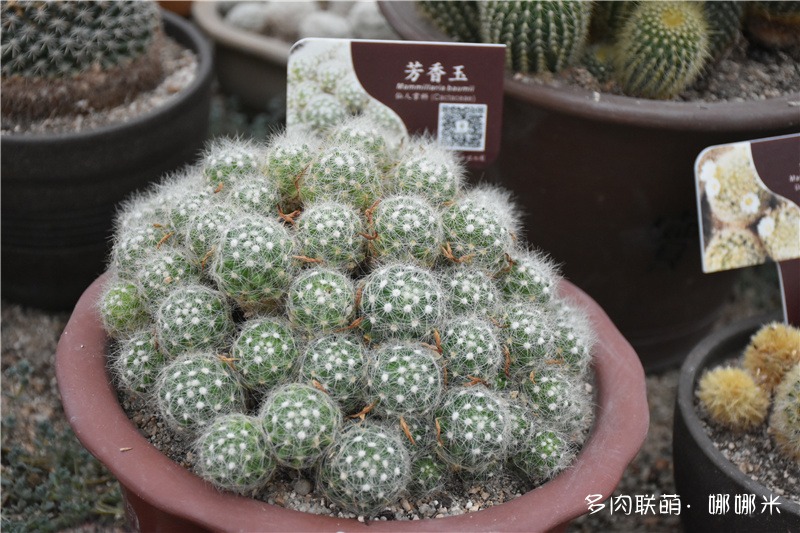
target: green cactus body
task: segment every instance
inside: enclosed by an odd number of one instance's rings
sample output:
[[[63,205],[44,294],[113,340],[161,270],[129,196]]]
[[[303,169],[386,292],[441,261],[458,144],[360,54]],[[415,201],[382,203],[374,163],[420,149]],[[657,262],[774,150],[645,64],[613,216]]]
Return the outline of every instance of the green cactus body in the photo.
[[[299,197],[301,183],[317,152],[317,141],[313,136],[297,133],[291,134],[285,132],[272,138],[266,150],[265,160],[266,174],[276,182],[284,208],[289,209],[297,207],[300,202]]]
[[[614,69],[613,60],[614,48],[613,44],[603,42],[586,47],[581,57],[580,64],[586,68],[595,78],[599,83],[606,83],[614,78]],[[630,2],[602,2],[607,3],[621,4]]]
[[[471,382],[475,378],[479,378],[487,382],[493,382],[504,360],[503,350],[495,332],[495,328],[487,321],[477,316],[462,316],[451,320],[444,325],[441,332],[441,348],[447,371],[449,387]]]
[[[270,307],[285,294],[295,270],[292,258],[295,252],[295,245],[292,235],[279,223],[267,218],[248,214],[223,231],[211,267],[211,275],[221,290],[232,298],[245,310],[257,310]]]
[[[474,313],[491,317],[497,314],[500,301],[500,293],[494,282],[487,274],[480,270],[466,265],[457,265],[443,272],[442,285],[445,295],[446,306],[453,315],[467,314]]]
[[[587,371],[590,363],[592,350],[595,340],[593,331],[590,325],[589,318],[583,310],[563,302],[559,302],[559,305],[551,305],[551,314],[554,319],[552,328],[554,349],[553,353],[555,365],[561,365],[561,369],[568,373],[583,377]]]
[[[452,151],[443,149],[429,141],[417,143],[408,149],[398,161],[391,178],[391,187],[394,193],[420,195],[433,204],[438,206],[454,200],[463,187],[465,172],[463,165]]]
[[[127,278],[134,278],[142,263],[146,257],[160,248],[173,245],[175,241],[174,235],[164,227],[152,225],[145,225],[137,227],[132,227],[118,233],[112,251],[112,264],[121,276]]]
[[[787,457],[795,461],[800,461],[800,364],[789,371],[776,389],[772,414],[769,422],[769,426],[780,451]]]
[[[513,236],[518,226],[513,213],[503,213],[508,199],[502,198],[492,188],[476,189],[458,200],[443,212],[443,222],[445,233],[445,246],[449,248],[453,261],[464,262],[495,272],[500,270],[505,263],[505,255],[513,249]]]
[[[429,334],[441,318],[444,312],[442,291],[434,276],[427,270],[415,266],[399,263],[384,266],[375,270],[365,278],[361,287],[361,299],[362,329],[375,342],[388,338],[424,338]]]
[[[412,415],[424,415],[436,406],[441,396],[444,386],[442,371],[431,349],[416,343],[399,343],[391,342],[383,345],[373,353],[368,370],[367,384],[372,401],[377,400],[374,411],[384,416]]]
[[[591,2],[580,1],[489,1],[479,3],[481,36],[484,42],[505,44],[507,48],[506,61],[508,69],[517,72],[557,72],[572,64],[579,56],[587,39],[591,10]]]
[[[280,196],[274,181],[259,174],[248,177],[248,179],[241,180],[233,186],[228,197],[230,202],[236,207],[245,212],[261,215],[266,215],[272,213],[277,213],[277,209],[280,202]]]
[[[510,369],[511,373],[527,375],[530,371],[536,369],[548,360],[554,359],[553,332],[550,324],[551,318],[543,307],[528,303],[513,304],[508,311],[506,322],[508,327],[503,332],[511,360]]]
[[[526,445],[524,450],[511,458],[512,463],[522,474],[526,479],[542,482],[552,478],[559,472],[569,465],[576,453],[574,448],[566,438],[557,431],[544,428],[533,433]]]
[[[303,202],[312,202],[316,200],[336,200],[345,201],[364,209],[370,207],[377,197],[380,184],[380,174],[375,160],[366,152],[357,148],[336,144],[322,150],[318,157],[311,166],[307,175],[302,184],[300,195]]]
[[[233,364],[243,384],[247,389],[265,392],[293,378],[293,370],[299,357],[299,350],[294,336],[288,324],[277,318],[267,317],[252,319],[244,323],[232,346]]]
[[[316,260],[329,267],[352,270],[365,259],[365,249],[364,240],[361,236],[365,230],[363,222],[357,210],[350,205],[334,201],[321,201],[309,205],[298,220],[296,234],[300,255]]]
[[[288,317],[293,326],[310,335],[317,333],[329,333],[347,326],[351,321],[354,313],[355,299],[355,290],[352,281],[345,275],[335,270],[320,268],[314,268],[305,271],[294,279],[289,288],[286,307]]]
[[[310,98],[299,116],[300,123],[307,126],[315,131],[324,132],[330,129],[344,120],[349,116],[347,107],[334,96],[326,93],[321,93]]]
[[[800,45],[800,4],[795,1],[785,1],[768,0],[746,2],[745,25],[749,39],[767,48],[778,49],[788,49]]]
[[[434,0],[422,0],[417,3],[422,11],[447,35],[459,41],[475,43],[481,42],[480,29],[478,24],[479,18],[478,1],[462,1],[458,2]]]
[[[136,275],[136,279],[139,284],[143,298],[150,305],[156,306],[176,285],[191,283],[200,284],[200,272],[198,266],[190,261],[183,252],[177,249],[171,249],[167,248],[153,253],[144,259]]]
[[[243,412],[245,408],[243,389],[231,374],[226,363],[214,354],[205,352],[189,352],[164,367],[155,386],[158,408],[164,419],[172,429],[179,432],[186,431],[196,434],[220,415],[236,412]]]
[[[526,252],[519,251],[510,255],[510,259],[508,272],[500,278],[499,285],[504,295],[511,300],[536,302],[546,304],[554,297],[560,277],[557,268],[552,261],[539,252],[534,251]]]
[[[617,78],[626,94],[645,98],[668,99],[677,95],[697,79],[710,56],[708,27],[701,5],[691,2],[642,2],[633,11],[618,35],[615,56]]]
[[[435,414],[440,430],[440,453],[448,463],[466,470],[481,471],[496,461],[504,459],[510,440],[511,425],[507,406],[500,396],[481,385],[470,387],[448,389]]]
[[[99,309],[104,328],[109,335],[116,338],[132,333],[147,326],[152,321],[143,297],[139,288],[135,283],[117,278],[112,278],[107,284],[101,297]]]
[[[322,337],[314,341],[307,347],[303,357],[300,372],[301,383],[311,384],[315,381],[337,402],[345,413],[352,413],[360,409],[365,400],[366,378],[365,372],[366,358],[365,350],[359,339],[354,334],[335,334]]]
[[[118,381],[128,390],[140,393],[147,393],[151,391],[159,373],[165,364],[165,356],[159,351],[157,341],[153,332],[149,329],[140,331],[121,340],[117,346],[112,363],[113,372]]]
[[[198,285],[175,286],[170,293],[164,298],[157,310],[156,319],[157,336],[161,350],[172,357],[188,351],[213,350],[221,348],[227,344],[234,329],[230,308],[222,294],[204,286]]]
[[[617,34],[632,11],[639,2],[631,0],[626,1],[606,0],[602,0],[593,2],[593,6],[590,24],[590,37],[593,42],[605,40],[612,40]]]
[[[352,424],[343,432],[325,456],[319,469],[318,482],[326,498],[346,510],[362,516],[370,517],[398,499],[407,486],[411,475],[411,462],[408,452],[399,436],[393,431],[376,424]]]
[[[237,181],[244,178],[259,174],[260,158],[259,150],[254,143],[233,139],[222,138],[213,141],[206,150],[203,161],[203,173],[210,184],[216,190],[223,190],[232,188]]]
[[[408,486],[408,490],[410,494],[417,498],[423,498],[443,489],[448,478],[449,472],[447,465],[441,462],[435,454],[429,452],[412,459],[411,468],[411,477]]]
[[[212,209],[220,203],[220,194],[215,194],[213,188],[204,183],[195,185],[196,186],[176,202],[169,215],[171,228],[179,234],[185,234],[192,217],[201,212],[205,212]]]
[[[73,2],[9,1],[2,3],[2,74],[4,94],[2,109],[4,116],[23,116],[35,119],[55,115],[111,107],[122,103],[133,95],[153,88],[164,78],[159,54],[163,37],[159,8],[154,2],[122,1],[109,3],[84,1]]]
[[[421,197],[405,195],[384,197],[375,209],[372,228],[376,237],[371,244],[375,256],[385,261],[400,261],[415,262],[423,266],[431,266],[440,255],[443,234],[441,217],[436,209]]]
[[[702,3],[703,11],[709,30],[709,51],[712,59],[718,59],[726,53],[741,35],[742,20],[746,2],[731,0],[707,1]]]
[[[213,251],[218,247],[220,237],[225,229],[233,224],[234,218],[234,212],[228,205],[214,205],[190,215],[186,226],[183,240],[186,246],[201,263],[204,270]]]
[[[384,171],[394,164],[394,152],[390,147],[384,132],[371,121],[363,116],[356,116],[343,122],[332,129],[329,136],[329,141],[334,144],[354,147],[370,155],[379,166]]]
[[[527,406],[540,423],[544,423],[553,428],[558,428],[567,434],[575,431],[580,420],[578,418],[584,414],[586,410],[582,404],[587,398],[580,393],[582,382],[552,367],[545,366],[532,373],[527,379],[523,379],[520,384],[520,391],[526,402]]]
[[[315,464],[331,444],[336,441],[342,426],[342,413],[338,406],[327,394],[311,386],[291,382],[274,390],[260,407],[259,416],[263,422],[271,452],[279,464],[296,469],[308,468]]]
[[[197,456],[196,468],[203,478],[220,488],[243,494],[247,494],[263,486],[271,477],[276,469],[276,464],[269,453],[263,428],[260,419],[240,413],[232,413],[215,419],[195,442],[194,446]]]

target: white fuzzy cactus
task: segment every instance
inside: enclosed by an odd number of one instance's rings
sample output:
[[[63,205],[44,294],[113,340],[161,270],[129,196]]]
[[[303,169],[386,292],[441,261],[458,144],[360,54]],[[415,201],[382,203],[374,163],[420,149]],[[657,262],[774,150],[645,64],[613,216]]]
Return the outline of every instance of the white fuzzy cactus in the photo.
[[[756,234],[747,228],[725,227],[713,234],[704,251],[704,269],[710,272],[735,268],[763,263],[766,258],[766,252],[762,243]]]
[[[511,461],[518,470],[527,478],[540,483],[549,479],[568,466],[576,454],[576,449],[564,435],[555,430],[543,428],[532,433],[526,442],[523,450],[512,457]]]
[[[560,276],[554,263],[543,254],[536,251],[515,251],[507,257],[508,264],[507,271],[499,280],[500,288],[509,299],[518,300],[526,300],[545,304],[555,297]]]
[[[234,328],[231,311],[223,294],[204,286],[192,284],[174,287],[162,301],[156,314],[156,326],[159,345],[164,352],[175,357],[183,352],[209,349],[214,350],[221,348],[229,342]]]
[[[311,385],[315,382],[337,402],[345,413],[357,412],[364,404],[366,395],[366,354],[364,346],[353,333],[339,333],[318,338],[307,346],[302,361],[299,373],[301,382]]]
[[[496,327],[490,322],[476,315],[453,318],[444,325],[441,332],[441,349],[447,371],[448,385],[455,386],[473,382],[477,379],[491,383],[503,367],[504,359],[504,352],[496,332]]]
[[[707,156],[700,168],[700,178],[713,216],[723,222],[744,226],[756,221],[763,210],[769,197],[769,192],[760,183],[751,155],[749,145],[742,144],[714,152],[715,157]]]
[[[371,242],[374,255],[384,261],[398,261],[415,262],[424,266],[431,266],[440,257],[443,234],[441,217],[438,211],[422,197],[407,195],[394,195],[383,198],[373,211],[372,220],[372,228],[375,238]]]
[[[330,333],[343,328],[352,321],[355,303],[355,291],[353,281],[344,274],[335,270],[324,268],[311,268],[296,277],[289,288],[287,299],[287,315],[293,326],[309,335],[321,333]]]
[[[299,202],[299,190],[301,182],[316,155],[318,140],[312,135],[300,133],[289,133],[285,132],[273,137],[266,148],[265,159],[266,173],[276,182],[282,201],[288,207],[295,207]]]
[[[297,221],[297,242],[299,255],[333,268],[352,270],[365,259],[365,241],[363,236],[365,229],[361,216],[355,208],[347,204],[334,201],[321,201],[309,204]]]
[[[256,175],[260,172],[260,161],[261,156],[259,148],[254,142],[238,139],[221,138],[211,142],[204,155],[203,172],[209,184],[217,190],[223,190],[231,187],[239,180],[249,176]]]
[[[218,245],[223,230],[233,223],[233,212],[230,206],[215,204],[199,210],[190,214],[184,231],[183,240],[187,249],[197,258],[203,270],[207,267],[209,258]]]
[[[499,313],[498,305],[501,301],[501,295],[493,279],[482,270],[462,264],[441,271],[441,283],[445,296],[446,306],[452,315],[468,314],[473,313],[493,317]]]
[[[271,213],[277,213],[277,209],[280,202],[280,194],[274,181],[261,175],[255,175],[247,179],[241,180],[234,185],[228,196],[230,203],[235,207],[241,208],[241,211],[265,215]]]
[[[138,285],[130,281],[112,277],[106,284],[99,302],[99,309],[104,328],[113,337],[120,337],[134,332],[148,325],[152,320],[149,313],[150,307],[148,307]]]
[[[198,265],[192,262],[182,250],[171,248],[164,248],[156,251],[145,258],[136,274],[136,280],[140,286],[142,295],[146,302],[154,305],[161,300],[177,285],[191,283],[200,284],[200,271]]]
[[[393,172],[391,185],[397,193],[421,195],[433,204],[438,206],[455,199],[464,186],[465,172],[464,166],[457,158],[453,152],[441,148],[430,140],[414,142],[399,160]]]
[[[511,373],[520,373],[525,376],[532,370],[549,360],[555,360],[556,356],[553,343],[552,317],[546,308],[532,303],[518,303],[510,306],[507,312],[506,323],[507,327],[503,329],[504,342],[509,351]]]
[[[374,410],[383,416],[424,415],[437,405],[444,389],[444,381],[441,367],[433,350],[418,343],[401,343],[391,342],[383,345],[373,353],[369,364],[367,382],[371,401],[376,402]]]
[[[128,390],[138,393],[149,393],[159,373],[165,364],[164,354],[159,351],[157,341],[153,332],[149,329],[144,329],[120,340],[116,347],[111,363],[113,374],[119,383]]]
[[[377,164],[372,156],[363,150],[345,145],[337,144],[324,147],[309,169],[302,184],[300,195],[304,203],[322,199],[333,200],[344,200],[363,209],[368,208],[377,198],[380,187],[380,174]]]
[[[231,354],[234,366],[243,384],[247,389],[265,392],[280,384],[287,382],[292,376],[292,371],[299,356],[299,347],[287,322],[281,319],[268,317],[250,319],[244,323],[232,346]]]
[[[175,242],[174,234],[167,228],[160,225],[145,224],[128,227],[124,230],[119,230],[112,251],[112,265],[122,277],[133,278],[141,265],[142,260],[160,248],[170,246]]]
[[[757,224],[757,232],[769,257],[776,261],[782,261],[800,257],[800,207],[786,201],[781,201],[775,208],[767,211]]]

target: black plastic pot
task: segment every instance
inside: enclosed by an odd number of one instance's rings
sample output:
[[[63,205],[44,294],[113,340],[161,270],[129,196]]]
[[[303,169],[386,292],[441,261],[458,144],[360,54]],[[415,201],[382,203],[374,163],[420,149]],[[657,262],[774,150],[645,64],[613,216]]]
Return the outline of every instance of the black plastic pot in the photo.
[[[501,147],[497,162],[473,178],[496,183],[511,190],[523,208],[527,240],[546,250],[563,266],[564,275],[596,299],[635,348],[648,373],[679,365],[690,349],[711,329],[727,302],[738,274],[734,271],[703,274],[693,169],[695,157],[707,146],[796,132],[800,126],[800,111],[790,103],[797,95],[760,101],[719,103],[658,101],[598,93],[574,87],[556,87],[526,82],[507,74],[504,84],[504,102]],[[451,41],[418,13],[414,2],[383,2],[380,8],[392,27],[407,40]]]
[[[182,45],[194,51],[199,59],[194,81],[171,101],[130,121],[76,133],[50,134],[3,134],[2,139],[2,297],[14,302],[50,310],[66,310],[72,308],[85,287],[105,269],[116,205],[133,191],[140,190],[163,175],[196,159],[207,136],[209,121],[213,56],[208,42],[192,24],[171,12],[163,12],[166,33]]]
[[[697,383],[704,371],[732,358],[741,356],[752,335],[765,323],[780,319],[776,316],[761,316],[739,322],[708,336],[692,350],[682,366],[679,378],[674,421],[673,450],[675,485],[683,506],[681,517],[684,528],[689,532],[743,531],[762,532],[779,532],[800,531],[800,503],[779,496],[776,500],[779,504],[771,513],[762,504],[776,498],[768,488],[753,480],[722,455],[710,439],[695,410],[694,396]],[[748,515],[736,514],[734,504],[736,495],[754,494],[756,506],[754,513]],[[717,494],[729,495],[730,510],[723,514],[709,514],[709,497]]]

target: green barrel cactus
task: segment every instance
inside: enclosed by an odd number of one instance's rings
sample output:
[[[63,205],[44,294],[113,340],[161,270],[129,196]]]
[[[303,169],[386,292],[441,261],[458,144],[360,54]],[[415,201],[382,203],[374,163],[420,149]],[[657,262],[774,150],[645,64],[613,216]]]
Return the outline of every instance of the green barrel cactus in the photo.
[[[195,441],[194,446],[197,458],[196,469],[202,477],[217,487],[242,494],[249,494],[265,485],[275,472],[277,466],[268,449],[263,427],[259,419],[242,413],[231,413],[216,418]]]
[[[449,269],[442,271],[442,279],[441,284],[444,291],[446,306],[452,315],[457,315],[474,313],[491,317],[495,316],[498,312],[498,308],[501,301],[501,295],[493,279],[479,269],[466,265],[457,265]]]
[[[668,99],[674,97],[695,81],[702,71],[710,56],[709,30],[702,6],[693,2],[642,2],[631,13],[617,37],[615,55],[615,68],[617,78],[626,94],[645,98]]]
[[[476,378],[488,383],[493,382],[504,363],[504,352],[493,325],[477,315],[455,317],[443,325],[441,333],[441,344],[442,354],[447,372],[448,386],[455,386],[473,382]]]
[[[481,37],[479,23],[479,2],[473,1],[462,1],[458,2],[435,0],[421,0],[418,4],[423,13],[434,22],[439,29],[450,37],[462,42],[481,42]]]
[[[293,376],[293,371],[299,356],[298,344],[288,324],[282,319],[275,317],[254,318],[244,322],[232,346],[231,352],[232,362],[243,385],[250,390],[265,392],[290,380]]]
[[[37,119],[111,107],[121,104],[138,93],[150,90],[161,82],[164,76],[160,55],[164,39],[159,8],[154,2],[122,1],[109,3],[85,1],[73,2],[17,1],[2,2],[2,38],[0,42],[1,68],[4,97],[2,104],[3,117]]]
[[[173,288],[162,301],[155,315],[157,336],[160,349],[170,356],[175,356],[188,351],[216,350],[226,346],[234,330],[234,326],[229,305],[221,293],[205,286],[189,284]]]
[[[159,411],[171,429],[177,432],[187,432],[196,434],[215,420],[218,415],[245,411],[244,391],[226,363],[215,354],[207,352],[188,352],[170,363],[162,369],[154,388]]]
[[[345,327],[352,321],[355,303],[355,290],[352,280],[343,273],[325,268],[313,268],[305,271],[295,278],[289,288],[286,305],[288,317],[293,326],[308,335],[316,333],[330,333]]]
[[[374,411],[382,416],[423,415],[431,411],[438,403],[444,388],[442,370],[431,349],[418,343],[407,343],[387,342],[379,347],[372,355],[368,366],[367,383],[370,399],[377,402]]]
[[[438,206],[454,200],[464,187],[465,177],[466,172],[463,164],[452,151],[444,149],[429,140],[414,143],[402,154],[392,172],[389,187],[391,192],[398,194],[420,195],[432,204]]]
[[[182,284],[200,284],[200,273],[199,266],[190,260],[183,251],[173,248],[164,248],[156,251],[144,259],[136,275],[136,279],[141,289],[142,298],[149,304],[157,304],[176,286]]]
[[[304,257],[330,267],[352,270],[365,259],[366,252],[365,241],[362,236],[366,232],[361,216],[355,208],[347,204],[335,201],[321,201],[309,204],[297,221],[296,235],[299,254]]]
[[[800,461],[800,364],[789,371],[776,389],[772,413],[769,422],[769,426],[780,451],[787,457],[795,461]]]
[[[274,220],[255,215],[244,215],[223,231],[210,269],[210,275],[222,291],[237,302],[239,306],[247,310],[257,310],[270,307],[286,293],[295,270],[292,257],[296,248],[293,237],[286,228]]]
[[[371,517],[399,498],[408,485],[411,473],[411,463],[408,451],[397,432],[373,423],[351,424],[339,437],[322,460],[318,475],[318,482],[325,497],[347,511],[366,517]]]
[[[257,145],[251,141],[244,141],[239,139],[217,138],[207,147],[202,161],[203,173],[208,183],[218,191],[230,190],[238,180],[248,178],[259,173],[261,155]]]
[[[290,383],[274,389],[266,399],[259,410],[259,414],[266,432],[268,444],[272,454],[279,464],[296,469],[310,468],[318,461],[330,445],[336,441],[343,423],[341,409],[327,394],[309,385]]]
[[[152,320],[148,307],[139,288],[134,282],[112,277],[106,284],[99,302],[99,309],[104,328],[109,335],[116,338],[132,333],[147,326]]]
[[[315,382],[337,402],[346,414],[356,412],[364,405],[366,396],[366,351],[360,340],[353,333],[339,333],[318,338],[307,346],[303,355],[299,374],[301,383],[311,384]]]
[[[138,393],[149,393],[152,389],[161,370],[165,365],[166,357],[159,351],[157,340],[153,332],[149,329],[145,329],[119,340],[115,347],[114,354],[111,361],[111,366],[114,377],[125,389]]]
[[[507,48],[506,58],[507,68],[515,72],[557,72],[569,66],[577,60],[587,39],[592,6],[590,1],[551,1],[535,0],[533,1],[488,1],[479,3],[480,25],[480,33],[484,42],[505,44]]]
[[[498,394],[481,385],[470,387],[451,388],[446,393],[441,404],[435,411],[436,420],[438,427],[439,453],[448,463],[468,471],[481,471],[487,468],[493,463],[504,458],[510,441],[511,426],[506,403]]]
[[[702,3],[703,11],[709,30],[709,52],[712,59],[719,59],[728,51],[742,34],[742,22],[746,2],[731,0],[707,1]]]
[[[430,271],[413,265],[396,263],[383,266],[371,272],[362,282],[360,300],[361,324],[362,330],[375,342],[389,338],[423,338],[430,334],[444,313],[442,289]]]
[[[508,256],[508,271],[499,280],[500,287],[504,295],[510,300],[548,303],[555,295],[560,277],[557,268],[553,262],[539,251],[516,251]]]
[[[414,262],[424,266],[430,266],[440,257],[443,234],[441,217],[438,211],[422,197],[407,195],[395,195],[383,198],[374,210],[372,228],[375,238],[371,243],[374,255],[384,261],[397,261]]]
[[[302,183],[300,195],[303,202],[312,202],[316,200],[334,200],[345,201],[363,209],[369,208],[378,196],[380,185],[380,174],[377,164],[370,154],[362,150],[339,144],[335,144],[323,149],[312,164]]]

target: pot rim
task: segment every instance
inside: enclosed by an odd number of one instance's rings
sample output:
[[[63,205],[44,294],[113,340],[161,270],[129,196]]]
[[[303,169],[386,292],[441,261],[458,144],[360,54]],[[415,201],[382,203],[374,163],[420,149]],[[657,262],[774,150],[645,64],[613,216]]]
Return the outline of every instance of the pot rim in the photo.
[[[587,295],[566,281],[562,285],[562,294],[586,309],[598,332],[602,331],[595,349],[595,368],[598,406],[591,434],[574,464],[551,481],[509,502],[473,513],[426,521],[372,521],[368,526],[355,520],[304,513],[219,491],[199,477],[170,460],[143,437],[121,408],[106,372],[107,337],[102,327],[97,301],[110,274],[104,273],[82,295],[59,341],[56,356],[56,376],[67,418],[80,442],[111,471],[125,488],[155,507],[215,530],[250,530],[273,531],[302,530],[417,531],[426,524],[438,524],[448,530],[532,531],[552,529],[589,511],[585,497],[593,493],[611,496],[629,462],[633,459],[644,441],[650,423],[643,369],[635,352],[598,305]]]
[[[575,87],[556,87],[521,81],[518,76],[507,74],[504,81],[505,94],[530,104],[555,110],[567,115],[614,124],[662,129],[698,131],[742,131],[793,127],[800,126],[800,109],[796,106],[800,99],[800,93],[756,101],[732,102],[682,102],[654,100],[602,93]],[[454,42],[451,38],[433,26],[431,22],[419,15],[415,7],[415,2],[379,0],[380,9],[392,28],[405,39],[410,40]]]
[[[41,133],[5,133],[0,137],[4,145],[9,144],[9,150],[16,143],[38,144],[46,146],[52,144],[62,144],[66,142],[90,142],[94,139],[116,134],[122,130],[137,128],[145,130],[162,116],[171,113],[204,89],[208,80],[212,75],[213,55],[210,43],[193,24],[171,11],[160,8],[166,35],[173,37],[181,36],[187,40],[184,45],[193,50],[197,57],[197,69],[193,81],[171,100],[125,122],[117,122],[83,131],[75,132]]]
[[[237,49],[250,55],[267,60],[281,66],[286,66],[292,44],[277,38],[265,36],[244,30],[238,30],[227,24],[219,14],[216,1],[209,1],[199,2],[192,3],[192,16],[197,25],[218,44]]]
[[[694,393],[697,382],[704,371],[717,362],[709,361],[716,347],[728,343],[747,332],[748,338],[763,325],[772,321],[780,320],[780,316],[773,314],[764,314],[737,321],[718,331],[711,333],[692,349],[680,369],[676,399],[677,408],[692,438],[704,455],[719,471],[723,472],[750,493],[766,497],[774,494],[765,486],[751,478],[730,461],[718,450],[705,430],[695,408]],[[781,509],[800,515],[800,504],[780,495]]]

